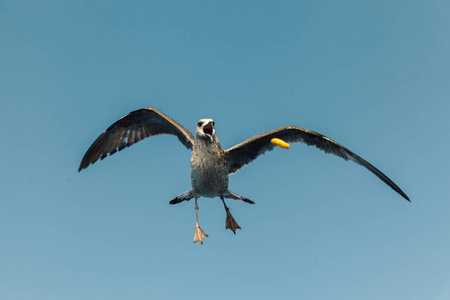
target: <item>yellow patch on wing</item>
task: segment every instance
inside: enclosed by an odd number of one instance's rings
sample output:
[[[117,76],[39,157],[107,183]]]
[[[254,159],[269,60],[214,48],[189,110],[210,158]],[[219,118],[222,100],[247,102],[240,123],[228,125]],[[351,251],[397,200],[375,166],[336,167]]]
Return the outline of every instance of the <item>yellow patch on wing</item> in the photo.
[[[272,138],[271,141],[271,143],[281,147],[287,149],[289,148],[289,144],[282,140],[277,138]]]

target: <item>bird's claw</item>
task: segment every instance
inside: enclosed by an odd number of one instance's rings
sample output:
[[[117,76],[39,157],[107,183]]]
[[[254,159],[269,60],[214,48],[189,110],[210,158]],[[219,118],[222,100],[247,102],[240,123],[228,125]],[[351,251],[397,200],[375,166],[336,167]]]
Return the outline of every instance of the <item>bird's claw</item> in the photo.
[[[227,211],[226,225],[226,229],[230,229],[232,230],[235,235],[236,233],[236,229],[241,229],[241,228],[237,222],[235,220],[227,208],[226,213]]]
[[[196,224],[194,239],[194,243],[199,242],[201,242],[202,245],[204,243],[202,242],[205,237],[209,237],[208,236],[200,227],[197,221]]]

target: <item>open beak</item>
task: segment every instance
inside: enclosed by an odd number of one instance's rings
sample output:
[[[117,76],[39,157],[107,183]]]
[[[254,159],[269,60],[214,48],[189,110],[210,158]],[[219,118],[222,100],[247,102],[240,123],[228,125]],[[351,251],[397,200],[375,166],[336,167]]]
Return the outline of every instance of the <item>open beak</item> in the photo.
[[[211,137],[213,133],[213,125],[210,123],[206,125],[203,128],[203,132],[207,135]]]

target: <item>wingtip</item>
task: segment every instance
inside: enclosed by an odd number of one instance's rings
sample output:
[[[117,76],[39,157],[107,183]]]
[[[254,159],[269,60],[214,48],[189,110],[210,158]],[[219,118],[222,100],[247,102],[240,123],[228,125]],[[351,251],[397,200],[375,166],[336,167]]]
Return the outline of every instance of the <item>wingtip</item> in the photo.
[[[88,167],[82,164],[84,163],[81,163],[79,167],[78,172],[82,171],[84,169]]]
[[[402,191],[400,190],[399,194],[405,199],[409,202],[411,202],[410,198]]]

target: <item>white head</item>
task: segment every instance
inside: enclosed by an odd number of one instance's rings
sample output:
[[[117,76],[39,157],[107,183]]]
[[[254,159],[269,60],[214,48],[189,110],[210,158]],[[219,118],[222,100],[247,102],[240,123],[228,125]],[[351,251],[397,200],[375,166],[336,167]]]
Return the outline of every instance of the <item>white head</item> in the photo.
[[[196,136],[197,138],[208,139],[212,142],[215,137],[215,123],[213,119],[200,119],[198,123],[196,129]]]

